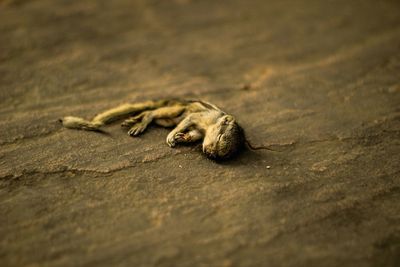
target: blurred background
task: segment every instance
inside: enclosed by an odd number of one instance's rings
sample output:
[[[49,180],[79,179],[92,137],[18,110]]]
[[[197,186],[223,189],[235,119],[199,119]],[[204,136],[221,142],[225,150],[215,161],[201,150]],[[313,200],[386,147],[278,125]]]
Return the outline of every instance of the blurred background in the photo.
[[[400,2],[395,0],[370,1],[256,0],[243,1],[183,0],[0,0],[0,261],[2,266],[330,266],[398,266],[400,262],[400,174],[400,113]],[[62,129],[56,120],[66,115],[90,117],[103,110],[123,103],[162,98],[186,98],[210,101],[237,117],[252,143],[272,146],[282,152],[245,151],[236,159],[220,164],[207,160],[196,146],[171,149],[164,143],[168,130],[153,128],[138,138],[129,137],[117,123],[106,128],[108,135]]]

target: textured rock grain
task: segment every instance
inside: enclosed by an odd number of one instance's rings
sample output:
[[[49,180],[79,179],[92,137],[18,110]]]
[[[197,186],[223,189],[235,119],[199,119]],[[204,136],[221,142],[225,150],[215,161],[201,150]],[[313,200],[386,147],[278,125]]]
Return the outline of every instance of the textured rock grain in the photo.
[[[171,1],[1,0],[0,8],[0,266],[400,266],[400,6],[398,1],[264,1],[202,1],[180,0]],[[106,128],[108,135],[62,129],[56,119],[65,115],[91,116],[104,109],[124,102],[167,97],[199,98],[212,102],[237,116],[253,143],[271,145],[283,152],[246,151],[234,160],[220,164],[207,160],[196,146],[171,149],[164,143],[168,130],[152,128],[139,138],[131,138],[116,124]]]

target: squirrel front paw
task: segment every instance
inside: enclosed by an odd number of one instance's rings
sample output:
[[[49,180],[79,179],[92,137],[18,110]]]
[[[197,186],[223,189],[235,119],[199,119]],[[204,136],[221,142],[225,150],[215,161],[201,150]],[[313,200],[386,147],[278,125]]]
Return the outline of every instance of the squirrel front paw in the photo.
[[[173,146],[174,148],[176,144],[176,140],[175,142],[174,138],[167,138],[166,143],[167,141],[167,144],[172,148]]]
[[[175,147],[175,146],[177,142],[178,141],[176,137],[177,137],[177,134],[173,132],[171,132],[167,137],[166,141],[169,146],[171,147]]]
[[[186,142],[188,141],[188,137],[187,134],[179,132],[180,133],[170,133],[167,138],[167,143],[170,147],[174,147],[177,143],[182,142]]]

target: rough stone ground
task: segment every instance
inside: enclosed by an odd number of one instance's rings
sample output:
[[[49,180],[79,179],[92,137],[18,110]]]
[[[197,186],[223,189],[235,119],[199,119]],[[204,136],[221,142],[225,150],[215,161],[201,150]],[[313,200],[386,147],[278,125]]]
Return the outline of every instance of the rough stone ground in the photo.
[[[400,1],[339,1],[239,1],[165,1],[1,0],[0,6],[0,266],[400,266]],[[124,102],[167,97],[200,98],[215,103],[238,118],[253,143],[271,145],[282,152],[246,151],[232,161],[218,164],[206,159],[198,146],[171,149],[164,143],[168,130],[154,127],[139,138],[131,138],[116,124],[106,128],[108,135],[62,129],[56,119],[65,115],[92,116],[102,110]]]

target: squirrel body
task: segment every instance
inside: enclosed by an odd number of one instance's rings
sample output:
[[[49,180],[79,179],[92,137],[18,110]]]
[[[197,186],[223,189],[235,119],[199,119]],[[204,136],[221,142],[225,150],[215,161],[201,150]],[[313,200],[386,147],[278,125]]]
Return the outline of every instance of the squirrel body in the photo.
[[[227,159],[232,157],[241,149],[245,142],[244,132],[232,115],[227,114],[216,106],[208,102],[197,100],[159,100],[134,103],[124,104],[100,113],[91,120],[87,120],[77,117],[68,116],[61,119],[63,126],[67,128],[96,131],[101,131],[101,127],[116,120],[125,119],[120,126],[128,128],[128,134],[131,136],[137,136],[144,132],[149,125],[153,123],[163,127],[174,127],[172,131],[167,135],[166,142],[170,147],[174,147],[180,143],[189,143],[203,140],[202,149],[206,156],[215,160]]]

